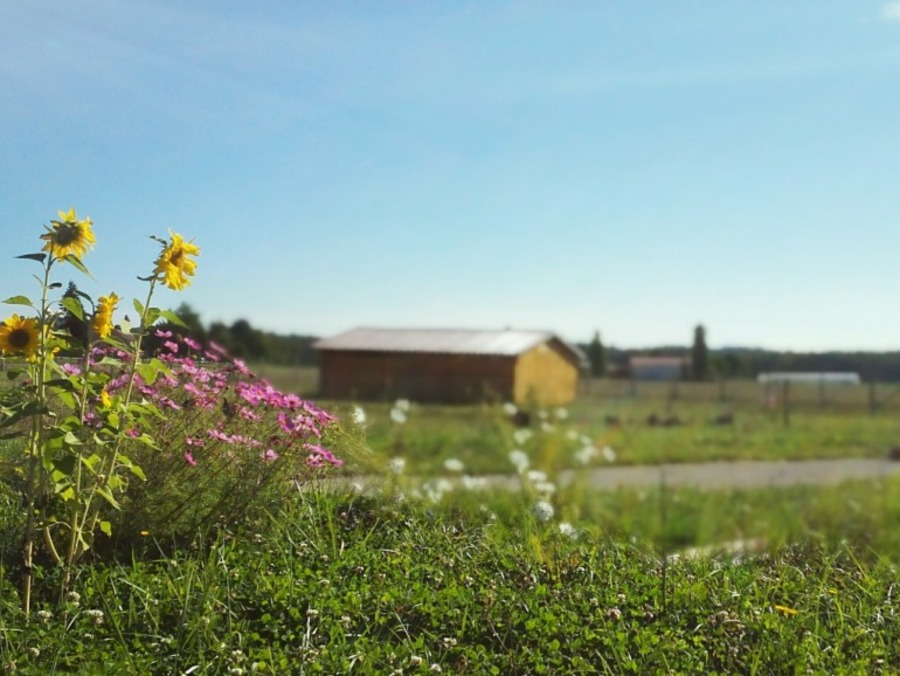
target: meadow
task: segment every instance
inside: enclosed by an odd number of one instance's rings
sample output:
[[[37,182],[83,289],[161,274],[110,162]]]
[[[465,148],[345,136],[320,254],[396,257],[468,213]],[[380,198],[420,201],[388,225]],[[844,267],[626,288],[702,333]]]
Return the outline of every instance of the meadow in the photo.
[[[38,568],[33,612],[24,616],[16,583],[16,537],[22,521],[14,490],[0,493],[0,661],[6,673],[224,673],[521,674],[544,673],[894,673],[900,670],[900,618],[895,589],[900,552],[900,480],[852,481],[834,486],[705,491],[654,487],[596,491],[577,479],[579,469],[698,460],[884,457],[900,438],[900,425],[889,385],[874,392],[885,404],[873,410],[869,390],[794,393],[789,414],[763,397],[755,384],[647,386],[606,381],[591,383],[571,407],[533,410],[527,429],[513,424],[501,403],[453,407],[387,402],[316,402],[339,416],[349,429],[333,450],[346,461],[341,469],[263,494],[239,520],[178,534],[136,529],[83,559],[64,598],[57,597],[59,570],[43,561]],[[314,372],[259,369],[283,390],[313,393]],[[482,483],[485,475],[513,476],[518,491],[490,490]],[[6,472],[20,447],[0,441],[0,469]],[[576,479],[565,486],[557,481],[561,470],[574,470]]]

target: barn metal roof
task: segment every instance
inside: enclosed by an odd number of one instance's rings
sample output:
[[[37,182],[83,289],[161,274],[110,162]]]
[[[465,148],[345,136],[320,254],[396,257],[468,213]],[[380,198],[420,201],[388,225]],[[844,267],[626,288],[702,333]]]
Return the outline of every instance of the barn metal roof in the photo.
[[[515,330],[412,329],[356,328],[335,336],[317,341],[313,346],[320,350],[397,352],[415,352],[515,356],[523,353],[547,341],[557,339],[580,362],[584,354],[577,347],[570,345],[551,332],[545,331]]]

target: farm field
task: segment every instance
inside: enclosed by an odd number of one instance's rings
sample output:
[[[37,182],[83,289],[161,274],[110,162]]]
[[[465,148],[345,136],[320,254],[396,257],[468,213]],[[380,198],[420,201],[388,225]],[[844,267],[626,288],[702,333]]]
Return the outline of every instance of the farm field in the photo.
[[[801,460],[839,458],[884,458],[900,441],[900,399],[893,384],[820,390],[817,386],[795,387],[789,394],[788,416],[775,395],[774,402],[755,382],[703,383],[633,383],[604,380],[585,383],[578,401],[562,409],[531,409],[530,437],[521,443],[513,436],[517,428],[509,422],[500,405],[443,406],[412,404],[403,424],[393,422],[390,413],[394,402],[360,402],[366,414],[366,442],[375,459],[404,458],[410,473],[430,474],[441,471],[445,460],[458,459],[470,474],[497,474],[512,471],[507,454],[514,449],[523,449],[544,472],[605,464],[603,449],[612,449],[615,464],[624,465],[742,460]],[[315,398],[316,370],[263,367],[258,371],[279,387]],[[349,402],[318,402],[345,417],[353,412]],[[601,451],[584,464],[586,445]],[[733,417],[729,424],[713,424],[724,416]]]

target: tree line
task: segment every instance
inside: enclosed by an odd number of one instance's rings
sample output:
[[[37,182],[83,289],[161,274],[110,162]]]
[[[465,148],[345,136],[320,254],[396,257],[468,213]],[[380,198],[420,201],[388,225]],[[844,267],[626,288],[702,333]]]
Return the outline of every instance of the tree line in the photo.
[[[257,363],[263,362],[271,364],[301,366],[313,366],[318,364],[318,355],[312,345],[319,337],[308,335],[278,334],[253,327],[247,319],[239,319],[230,324],[218,321],[204,324],[198,312],[188,304],[182,304],[174,311],[185,324],[187,328],[168,323],[159,325],[161,329],[168,330],[176,334],[189,336],[204,344],[215,342],[228,350],[230,354],[241,359]],[[145,342],[149,352],[155,351],[163,340],[154,336],[148,336]]]
[[[777,371],[796,372],[855,372],[865,381],[900,382],[900,351],[842,351],[808,352],[783,351],[741,347],[707,348],[705,327],[699,325],[695,327],[692,343],[683,345],[667,345],[642,349],[621,349],[603,344],[599,332],[595,332],[591,342],[578,344],[588,358],[591,375],[595,377],[628,377],[628,361],[631,356],[673,356],[687,358],[688,367],[684,379],[703,381],[722,378],[729,379],[754,378],[760,373]]]
[[[696,325],[691,340],[682,345],[669,345],[640,349],[625,349],[605,345],[598,330],[589,342],[577,344],[588,358],[591,375],[595,377],[628,377],[627,366],[630,355],[687,357],[688,368],[684,379],[699,380],[754,378],[760,373],[775,371],[807,371],[811,372],[846,371],[858,373],[865,381],[900,382],[900,351],[879,352],[845,351],[813,352],[797,352],[738,347],[712,348],[707,347],[706,328],[702,325]],[[319,337],[310,335],[280,334],[255,328],[245,319],[239,319],[230,324],[217,321],[205,324],[196,310],[189,305],[183,304],[174,311],[186,325],[187,329],[173,325],[164,326],[175,333],[188,335],[204,343],[215,341],[235,356],[249,361],[283,365],[314,366],[318,364],[318,353],[312,346]],[[159,339],[150,339],[148,349],[158,348]]]

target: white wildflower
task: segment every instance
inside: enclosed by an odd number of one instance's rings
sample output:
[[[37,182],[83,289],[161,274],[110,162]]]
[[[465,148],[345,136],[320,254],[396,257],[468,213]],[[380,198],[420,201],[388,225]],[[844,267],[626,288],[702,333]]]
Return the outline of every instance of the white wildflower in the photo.
[[[605,460],[609,462],[614,462],[616,459],[616,453],[611,447],[607,445],[602,450],[602,454]]]
[[[578,433],[575,429],[571,429],[566,433],[566,437],[570,440],[574,441],[574,440],[578,439]]]
[[[390,417],[393,422],[400,425],[404,424],[407,420],[407,416],[404,410],[398,407],[393,407],[390,412]]]
[[[91,618],[92,622],[96,625],[101,625],[104,620],[104,611],[97,609],[91,609],[86,611],[86,615]]]
[[[548,412],[544,409],[540,409],[538,412],[538,417],[542,420],[546,420],[549,416]]]
[[[529,470],[527,473],[527,479],[533,483],[542,482],[547,480],[547,475],[545,472],[538,470]]]
[[[365,411],[361,406],[355,405],[352,410],[351,417],[354,423],[359,426],[363,426],[366,424],[367,416]]]
[[[545,433],[549,433],[553,432],[555,428],[554,427],[551,423],[544,421],[546,422],[542,422],[541,426],[541,430]]]
[[[537,502],[534,506],[532,511],[536,519],[541,522],[547,522],[554,516],[555,511],[552,505],[548,502],[543,500]]]
[[[560,522],[558,526],[559,532],[564,536],[572,538],[577,538],[577,531],[571,523],[567,522]]]
[[[410,400],[403,398],[396,400],[394,408],[407,413],[410,409]]]
[[[552,495],[556,490],[556,486],[554,483],[547,481],[542,481],[534,484],[534,488],[536,492],[542,495],[547,496]]]
[[[400,475],[404,472],[406,464],[406,460],[401,457],[395,457],[390,460],[389,464],[389,468],[392,473],[396,475]]]
[[[524,451],[518,449],[514,449],[509,452],[508,457],[510,461],[516,468],[519,473],[525,472],[530,464],[528,456]]]
[[[464,470],[464,466],[462,462],[455,458],[450,458],[444,461],[443,465],[445,469],[450,472],[460,473]]]
[[[503,404],[503,410],[506,415],[510,417],[514,416],[518,411],[516,405],[511,402],[507,402]]]
[[[568,418],[569,413],[567,409],[563,407],[558,407],[555,412],[555,415],[558,420],[564,420]]]
[[[531,430],[522,428],[517,430],[513,433],[513,437],[515,441],[518,445],[522,445],[525,443],[533,436],[533,432]]]
[[[592,445],[587,445],[577,452],[575,456],[578,461],[583,465],[588,465],[599,453],[598,449]]]

